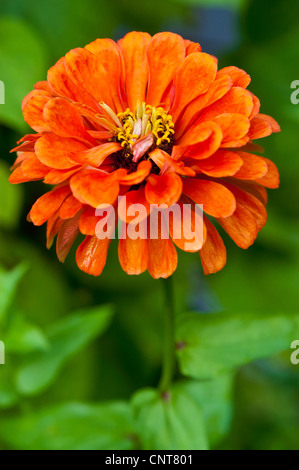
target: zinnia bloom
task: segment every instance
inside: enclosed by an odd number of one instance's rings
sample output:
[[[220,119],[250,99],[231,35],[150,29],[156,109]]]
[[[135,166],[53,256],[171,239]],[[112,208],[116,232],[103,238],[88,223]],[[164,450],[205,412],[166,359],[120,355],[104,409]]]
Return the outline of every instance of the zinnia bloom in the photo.
[[[24,136],[13,151],[19,152],[9,182],[18,183],[39,180],[54,187],[34,203],[28,218],[37,226],[47,223],[47,247],[51,246],[57,234],[57,257],[63,262],[80,232],[85,237],[77,251],[76,258],[79,268],[92,275],[100,275],[106,262],[110,239],[100,239],[94,234],[98,218],[94,211],[100,204],[111,204],[116,208],[115,227],[120,217],[124,224],[128,222],[118,206],[118,195],[126,195],[128,204],[141,203],[149,208],[151,204],[191,204],[193,212],[196,204],[203,204],[204,214],[203,239],[196,249],[199,253],[205,274],[214,273],[223,268],[226,262],[226,250],[221,237],[211,221],[215,219],[240,248],[246,249],[251,245],[266,222],[266,188],[278,188],[279,178],[276,166],[268,159],[255,153],[262,153],[261,147],[251,142],[281,130],[274,119],[260,112],[260,101],[247,88],[251,79],[246,72],[233,66],[218,70],[216,58],[201,51],[200,45],[168,32],[159,33],[151,37],[148,33],[132,32],[116,43],[109,39],[98,39],[85,47],[71,50],[48,71],[47,81],[39,82],[23,101],[22,107],[25,120],[36,133]],[[158,239],[126,238],[119,241],[119,258],[122,268],[129,274],[139,274],[147,270],[155,278],[171,276],[177,266],[177,252],[174,244],[184,249],[184,239],[164,239],[159,235]]]

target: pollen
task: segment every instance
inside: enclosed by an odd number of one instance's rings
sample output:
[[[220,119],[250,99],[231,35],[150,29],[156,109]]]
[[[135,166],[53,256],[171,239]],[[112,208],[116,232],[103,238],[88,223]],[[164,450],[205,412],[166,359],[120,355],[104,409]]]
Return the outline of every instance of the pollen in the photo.
[[[153,136],[153,145],[156,147],[161,147],[169,144],[172,142],[174,133],[174,124],[171,116],[161,107],[154,107],[138,101],[135,114],[130,109],[126,109],[124,112],[118,113],[117,117],[123,126],[117,128],[115,135],[116,139],[124,148],[131,149],[138,140],[150,134]]]

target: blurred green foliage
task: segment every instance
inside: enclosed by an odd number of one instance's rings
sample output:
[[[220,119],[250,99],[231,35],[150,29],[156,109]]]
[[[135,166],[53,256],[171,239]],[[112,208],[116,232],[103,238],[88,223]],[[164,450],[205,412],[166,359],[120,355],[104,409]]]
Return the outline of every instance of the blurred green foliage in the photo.
[[[290,342],[299,338],[298,303],[298,268],[299,254],[298,215],[298,144],[299,108],[290,103],[290,83],[298,78],[299,28],[299,2],[271,0],[168,0],[162,1],[53,0],[49,3],[35,0],[3,0],[0,5],[0,79],[5,83],[6,105],[0,105],[0,196],[0,339],[6,344],[6,365],[0,365],[0,449],[182,449],[205,448],[246,449],[298,449],[299,427],[299,381],[298,368],[290,363]],[[45,252],[45,231],[33,227],[24,220],[33,202],[43,192],[42,183],[11,187],[7,181],[12,158],[9,151],[26,130],[21,111],[21,102],[36,81],[44,79],[51,64],[71,48],[81,46],[98,37],[119,37],[131,29],[155,32],[169,28],[195,40],[202,32],[194,19],[203,12],[202,8],[211,8],[212,19],[224,11],[232,12],[240,34],[239,43],[220,57],[220,66],[234,64],[247,70],[252,76],[251,90],[262,99],[262,112],[273,115],[281,124],[282,133],[265,140],[265,154],[278,165],[281,175],[281,188],[270,193],[268,223],[254,246],[243,253],[225,236],[229,257],[226,269],[214,276],[204,278],[197,255],[180,254],[179,268],[174,277],[177,311],[219,312],[215,315],[183,314],[178,317],[177,341],[185,346],[178,351],[178,379],[168,397],[161,397],[155,388],[159,379],[163,336],[163,306],[160,282],[153,280],[146,274],[133,279],[123,273],[118,263],[116,245],[112,243],[105,272],[97,280],[78,271],[74,261],[74,248],[64,266],[58,263],[54,250]],[[203,49],[210,53],[208,40]]]

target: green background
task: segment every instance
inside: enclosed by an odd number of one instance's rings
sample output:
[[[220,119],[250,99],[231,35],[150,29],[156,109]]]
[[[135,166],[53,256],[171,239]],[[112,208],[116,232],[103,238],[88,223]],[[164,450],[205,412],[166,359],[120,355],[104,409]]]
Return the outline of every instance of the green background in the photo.
[[[2,0],[0,6],[0,79],[5,83],[6,105],[0,105],[0,339],[6,343],[6,365],[0,365],[0,449],[299,449],[299,367],[290,363],[291,342],[299,338],[298,301],[298,232],[299,162],[298,151],[299,107],[290,103],[291,81],[299,79],[299,1],[255,0],[153,0],[149,1],[125,0]],[[26,131],[20,107],[22,98],[30,91],[36,81],[45,79],[47,69],[71,48],[82,46],[98,37],[119,38],[132,29],[147,31],[152,34],[162,30],[170,30],[202,44],[203,50],[219,57],[220,66],[235,65],[245,69],[252,77],[250,88],[262,101],[261,112],[272,115],[281,124],[282,132],[264,140],[265,155],[276,163],[281,173],[280,190],[269,191],[269,221],[253,247],[244,252],[225,237],[229,255],[227,266],[221,273],[204,278],[197,254],[180,254],[179,267],[174,277],[177,312],[199,312],[178,317],[177,339],[191,345],[178,353],[179,368],[169,403],[163,401],[154,388],[159,381],[163,338],[163,300],[161,282],[152,280],[148,274],[132,278],[122,272],[118,262],[116,242],[111,245],[106,268],[100,278],[92,278],[80,272],[74,264],[74,249],[63,266],[57,261],[54,248],[48,253],[45,247],[45,228],[35,228],[25,220],[31,205],[45,190],[41,182],[12,187],[7,180],[14,157],[9,151]]]

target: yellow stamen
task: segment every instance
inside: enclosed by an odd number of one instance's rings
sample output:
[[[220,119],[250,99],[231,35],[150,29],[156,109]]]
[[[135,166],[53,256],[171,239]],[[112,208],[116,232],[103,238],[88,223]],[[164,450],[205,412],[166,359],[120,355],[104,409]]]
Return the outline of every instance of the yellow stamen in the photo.
[[[157,146],[165,145],[169,144],[174,133],[174,124],[171,115],[167,114],[162,107],[154,107],[143,102],[138,101],[136,107],[135,115],[129,108],[122,112],[117,114],[117,119],[119,120],[120,124],[115,132],[115,137],[118,142],[131,153],[133,144],[139,139],[152,132],[154,139],[154,144]]]

